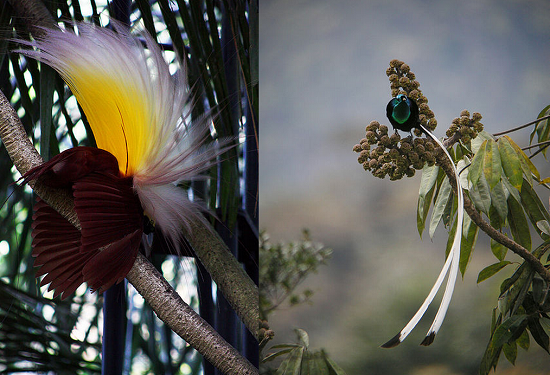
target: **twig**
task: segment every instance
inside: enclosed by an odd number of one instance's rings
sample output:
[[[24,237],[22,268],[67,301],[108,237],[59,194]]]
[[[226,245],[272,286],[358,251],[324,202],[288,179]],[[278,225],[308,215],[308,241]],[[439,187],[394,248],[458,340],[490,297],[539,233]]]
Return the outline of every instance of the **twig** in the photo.
[[[517,254],[530,264],[533,269],[544,279],[548,282],[550,282],[550,273],[534,255],[525,248],[494,228],[482,218],[481,214],[476,210],[472,202],[467,195],[464,195],[464,208],[466,212],[477,226],[491,238]],[[442,152],[436,154],[438,165],[444,170],[450,181],[455,181],[454,172],[450,165],[448,160],[443,156]],[[451,184],[455,194],[457,193],[456,184]]]
[[[186,304],[156,269],[142,255],[138,255],[136,261],[127,276],[128,280],[151,306],[160,319],[198,351],[215,366],[226,374],[257,374],[257,369],[235,349],[224,340],[215,330]],[[17,115],[2,92],[0,92],[0,137],[17,169],[22,175],[31,168],[41,164],[42,160],[27,136],[23,127]],[[80,230],[80,224],[73,205],[72,196],[65,191],[46,187],[36,180],[33,184],[34,191],[52,207],[59,211],[70,222]]]
[[[218,237],[205,235],[205,228],[198,227],[189,239],[202,262],[228,301],[253,335],[258,338],[259,307],[258,302],[258,289]],[[220,337],[216,339],[217,332],[199,317],[200,321],[190,317],[188,321],[200,322],[194,327],[183,327],[186,335],[194,329],[198,334],[182,338],[197,349],[216,367],[228,374],[257,374],[258,370]],[[41,158],[28,138],[17,115],[4,95],[0,91],[0,136],[14,164],[21,174],[43,162]],[[48,188],[38,183],[30,183],[35,192],[77,228],[80,229],[80,224],[74,210],[72,196],[66,192]],[[53,19],[40,1],[26,0],[10,0],[11,5],[20,17],[24,17],[31,32],[39,32],[42,30],[33,26],[53,27]],[[171,319],[173,315],[184,316],[188,307],[181,299],[176,305],[168,300],[158,304],[158,299],[163,295],[152,295],[149,299],[143,296],[151,306],[156,305],[155,313],[179,335],[183,328],[172,324],[182,325],[183,320]],[[140,293],[148,289],[138,285],[140,280],[151,282],[150,278],[161,277],[162,275],[147,274],[142,275],[135,268],[148,261],[139,257],[127,277]],[[208,252],[208,246],[214,246],[214,256],[203,256]],[[163,281],[166,288],[171,287],[165,280],[159,280],[161,286]],[[143,266],[140,272],[149,272],[147,267]],[[218,276],[224,274],[223,270],[232,278]],[[172,311],[173,306],[179,306],[178,311]]]
[[[502,132],[496,133],[493,134],[494,137],[510,133],[515,131],[520,130],[527,127],[537,123],[546,119],[550,118],[550,115],[548,115],[528,123]]]
[[[537,147],[544,146],[544,148],[548,147],[550,145],[550,141],[546,141],[542,142],[528,146],[521,148],[522,150],[526,150]]]

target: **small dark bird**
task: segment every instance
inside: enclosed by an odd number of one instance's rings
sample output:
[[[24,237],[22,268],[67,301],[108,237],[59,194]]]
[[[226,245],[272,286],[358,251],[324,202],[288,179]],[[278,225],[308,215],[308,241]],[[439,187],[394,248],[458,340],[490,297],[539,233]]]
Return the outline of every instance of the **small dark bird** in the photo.
[[[420,129],[419,112],[416,102],[403,94],[399,94],[398,96],[390,100],[386,108],[387,117],[394,128],[407,132],[411,132],[414,127]]]
[[[388,103],[386,110],[388,118],[394,129],[409,132],[414,128],[419,129],[425,133],[437,143],[444,151],[454,169],[457,186],[458,198],[457,228],[451,249],[444,265],[436,281],[429,294],[419,309],[413,317],[400,332],[381,347],[385,348],[389,348],[397,346],[405,339],[418,323],[433,300],[441,286],[446,275],[449,272],[446,288],[439,308],[432,324],[426,336],[421,345],[427,346],[432,343],[442,324],[450,303],[459,269],[459,262],[462,233],[463,213],[463,201],[462,188],[460,184],[459,175],[453,160],[443,144],[426,128],[419,122],[419,111],[416,102],[403,94],[400,94]]]

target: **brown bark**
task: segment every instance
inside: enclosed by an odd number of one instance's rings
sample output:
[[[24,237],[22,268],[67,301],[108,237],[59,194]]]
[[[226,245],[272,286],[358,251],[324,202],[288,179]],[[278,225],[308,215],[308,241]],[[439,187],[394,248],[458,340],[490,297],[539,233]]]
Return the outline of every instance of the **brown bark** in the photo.
[[[504,246],[521,257],[530,264],[531,267],[544,279],[548,282],[550,282],[550,273],[540,261],[540,260],[525,248],[513,240],[494,228],[487,222],[483,218],[479,212],[475,208],[472,202],[466,194],[464,194],[464,209],[476,225],[491,238]],[[455,181],[455,175],[453,170],[443,152],[439,152],[436,156],[438,165],[442,168],[450,180],[451,181]],[[443,143],[448,147],[459,139],[451,139]],[[452,188],[455,194],[457,193],[456,182],[452,184]]]
[[[164,279],[144,257],[139,256],[126,278],[143,296],[160,318],[215,366],[226,374],[254,374],[258,371],[184,302]],[[259,309],[258,289],[242,269],[240,265],[217,236],[213,236],[209,229],[198,226],[189,239],[202,262],[223,294],[250,331],[258,338],[258,325]],[[17,115],[4,95],[0,92],[0,136],[14,164],[21,174],[43,162],[41,158],[28,138]],[[31,184],[36,194],[59,212],[79,230],[80,224],[74,210],[73,198],[68,192],[46,187],[37,182]],[[53,20],[41,2],[29,0],[10,1],[18,16],[27,20],[31,32],[40,32],[40,27],[52,27]]]

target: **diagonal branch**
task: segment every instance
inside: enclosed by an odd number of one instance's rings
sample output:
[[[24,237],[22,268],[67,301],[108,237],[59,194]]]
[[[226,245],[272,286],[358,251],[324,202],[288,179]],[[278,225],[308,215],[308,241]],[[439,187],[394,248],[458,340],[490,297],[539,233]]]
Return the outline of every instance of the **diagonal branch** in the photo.
[[[145,257],[139,254],[134,265],[127,276],[128,280],[151,306],[161,320],[167,324],[176,333],[197,350],[211,363],[226,374],[257,374],[257,369],[235,349],[230,345],[207,323],[189,306],[185,303],[170,285]],[[21,174],[42,163],[42,159],[28,138],[22,125],[16,113],[9,103],[4,94],[0,92],[0,137],[14,164]],[[52,207],[59,211],[64,217],[76,227],[81,228],[74,207],[72,197],[67,191],[49,188],[43,185],[38,181],[33,184],[34,191]]]
[[[482,218],[481,214],[476,210],[472,202],[466,194],[464,194],[464,208],[467,213],[475,224],[491,238],[509,249],[521,257],[530,264],[533,269],[544,279],[548,282],[550,282],[550,273],[543,265],[540,260],[525,248],[502,233],[494,228]],[[438,152],[436,155],[438,165],[444,170],[450,181],[454,181],[455,179],[454,172],[447,159],[442,152]],[[457,193],[456,184],[452,184],[452,187],[455,194]]]
[[[212,235],[213,231],[197,223],[189,239],[195,252],[237,314],[252,334],[258,339],[259,325],[259,294],[256,286],[218,236]],[[0,136],[14,163],[21,174],[42,163],[42,159],[28,139],[17,115],[3,94],[0,94]],[[41,1],[35,0],[9,0],[17,16],[25,19],[30,31],[35,34],[41,32],[41,28],[54,26],[54,21]],[[30,183],[36,193],[59,212],[76,227],[80,229],[80,225],[75,213],[72,198],[67,192],[47,188],[38,183]],[[145,266],[148,262],[145,258],[138,256],[136,263],[128,275],[127,278],[140,293],[147,293],[151,278],[158,277],[153,275],[140,275],[139,271],[151,273],[155,270]],[[210,345],[209,354],[201,352],[212,364],[221,369],[216,363],[227,362],[230,366],[233,361],[224,354],[212,348],[220,348],[215,335],[211,334],[201,338]],[[253,366],[241,357],[249,364],[243,367],[242,373],[257,373]],[[159,304],[145,298],[151,306],[156,305],[160,308],[171,306],[169,303]],[[185,338],[184,339],[200,351],[201,343],[195,340],[195,344]],[[178,328],[166,323],[179,335]],[[164,280],[164,285],[167,289],[170,285]],[[207,322],[203,322],[196,328],[201,328]],[[161,313],[154,309],[161,319]],[[236,354],[240,356],[236,350],[231,347]],[[153,299],[160,298],[156,295]]]

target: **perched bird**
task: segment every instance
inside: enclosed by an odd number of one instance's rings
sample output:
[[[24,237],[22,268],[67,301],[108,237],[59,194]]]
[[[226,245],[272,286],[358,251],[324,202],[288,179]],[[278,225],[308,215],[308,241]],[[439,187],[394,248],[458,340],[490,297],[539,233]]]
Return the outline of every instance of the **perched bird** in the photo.
[[[409,132],[414,128],[420,129],[436,142],[443,150],[448,158],[454,170],[457,187],[458,202],[457,227],[451,249],[444,265],[435,283],[427,297],[419,309],[413,317],[399,333],[381,347],[388,348],[395,347],[405,339],[418,323],[424,314],[440,288],[447,273],[449,274],[444,294],[439,308],[432,324],[428,332],[421,345],[427,346],[432,343],[443,322],[450,303],[459,269],[459,262],[462,233],[463,213],[463,209],[464,205],[463,200],[462,189],[460,183],[459,174],[451,157],[443,144],[426,128],[420,123],[418,107],[415,101],[405,95],[401,94],[389,101],[386,109],[388,119],[395,129]]]
[[[400,93],[397,97],[391,99],[386,108],[386,114],[394,129],[398,129],[410,133],[413,128],[417,128],[421,129],[419,121],[419,112],[418,107],[415,101]]]
[[[124,26],[116,24],[112,30],[85,23],[76,23],[77,33],[61,29],[47,29],[33,42],[20,42],[31,48],[17,51],[54,68],[66,82],[82,108],[92,129],[98,148],[76,147],[67,150],[22,176],[23,183],[39,179],[44,185],[71,190],[74,200],[75,210],[83,230],[79,231],[40,198],[34,208],[32,232],[35,263],[39,268],[36,276],[45,275],[40,285],[50,284],[49,290],[55,290],[54,297],[68,298],[84,281],[93,290],[101,292],[124,279],[134,263],[144,231],[145,223],[152,221],[175,248],[180,243],[182,232],[189,231],[193,221],[205,220],[198,203],[189,200],[187,190],[176,185],[182,181],[204,178],[201,174],[215,162],[216,158],[228,149],[231,139],[209,143],[211,119],[206,115],[190,122],[189,93],[185,72],[182,68],[172,75],[159,47],[147,33],[141,34],[146,43],[132,35]]]

